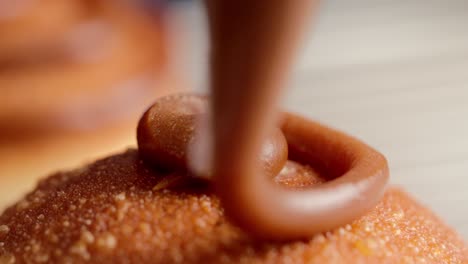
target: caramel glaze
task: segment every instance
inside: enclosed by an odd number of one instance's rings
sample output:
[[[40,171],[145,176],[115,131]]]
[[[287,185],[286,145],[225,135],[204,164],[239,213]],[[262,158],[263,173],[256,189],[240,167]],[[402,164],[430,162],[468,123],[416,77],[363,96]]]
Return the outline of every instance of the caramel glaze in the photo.
[[[272,150],[267,157],[261,167],[262,171],[254,175],[238,174],[237,178],[220,177],[214,178],[215,182],[225,188],[217,192],[221,198],[227,215],[236,223],[257,237],[272,239],[291,239],[308,237],[315,233],[329,230],[348,223],[362,215],[376,205],[382,196],[388,179],[388,168],[385,158],[375,150],[358,140],[345,134],[293,114],[284,113],[281,122],[281,133],[276,133],[261,147]],[[187,151],[190,141],[197,140],[194,136],[195,120],[207,110],[204,105],[205,97],[193,95],[173,95],[158,100],[143,116],[139,123],[137,135],[140,155],[146,160],[160,167],[171,170],[187,169]],[[324,184],[299,190],[289,190],[278,186],[265,175],[278,174],[287,160],[287,147],[296,159],[322,169],[329,175],[330,180]],[[239,172],[239,168],[227,165],[229,171]],[[287,141],[287,145],[282,143],[283,134]]]

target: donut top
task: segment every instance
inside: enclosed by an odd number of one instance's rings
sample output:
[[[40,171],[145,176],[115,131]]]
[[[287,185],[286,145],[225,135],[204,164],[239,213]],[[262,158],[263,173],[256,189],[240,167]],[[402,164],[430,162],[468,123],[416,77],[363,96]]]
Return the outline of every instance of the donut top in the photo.
[[[207,182],[198,180],[181,173],[164,172],[147,165],[136,150],[130,150],[123,153],[102,159],[72,171],[57,173],[41,181],[35,190],[0,215],[0,263],[214,263],[403,263],[407,262],[450,263],[465,263],[468,259],[468,252],[461,238],[429,210],[417,203],[403,191],[391,189],[378,204],[364,216],[329,232],[315,234],[305,239],[290,241],[286,243],[258,240],[234,225],[226,218],[218,197]],[[309,166],[291,160],[286,162],[284,169],[272,179],[275,184],[284,188],[299,189],[323,186],[329,177]]]

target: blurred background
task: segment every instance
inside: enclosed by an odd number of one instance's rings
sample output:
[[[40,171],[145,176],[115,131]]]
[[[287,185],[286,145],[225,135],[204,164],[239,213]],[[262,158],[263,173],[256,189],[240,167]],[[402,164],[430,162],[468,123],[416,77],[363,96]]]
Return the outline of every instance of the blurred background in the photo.
[[[18,22],[0,4],[0,90],[5,93],[0,97],[0,122],[2,130],[0,144],[0,210],[34,185],[38,177],[59,169],[65,169],[134,145],[134,130],[139,113],[156,97],[181,89],[206,91],[208,48],[205,16],[200,1],[178,1],[165,9],[157,5],[158,14],[151,15],[127,5],[110,8],[107,0],[103,6],[77,7],[72,1],[48,0],[42,3],[50,8],[33,11],[50,15],[46,18],[32,16]],[[284,108],[307,116],[356,136],[383,152],[389,160],[392,183],[403,187],[432,209],[468,240],[468,114],[468,2],[464,0],[355,0],[351,1],[323,0],[317,18],[310,21],[306,38],[294,69],[284,101]],[[11,27],[39,33],[34,48],[22,46],[20,30],[8,31]],[[63,108],[69,121],[70,112],[74,113],[73,125],[56,125]],[[69,27],[51,28],[57,22],[45,23],[54,17]],[[115,47],[114,53],[96,58],[95,51],[108,51]],[[43,21],[44,28],[27,26],[32,21]],[[42,40],[56,38],[61,44],[51,43],[36,44]],[[121,113],[111,118],[106,114],[109,109]],[[65,45],[67,55],[53,53]],[[78,32],[64,42],[65,32]],[[56,10],[64,2],[74,6]],[[31,132],[25,137],[17,137],[24,130]],[[74,57],[69,61],[63,62],[63,56]],[[31,109],[20,114],[18,119],[18,109]],[[84,85],[95,88],[82,91]],[[136,112],[123,119],[126,112]],[[77,104],[73,111],[66,106]],[[51,120],[43,128],[43,120]],[[45,88],[35,88],[39,82]],[[19,42],[7,44],[17,38]],[[11,123],[19,128],[12,130]],[[46,38],[40,33],[50,33]]]

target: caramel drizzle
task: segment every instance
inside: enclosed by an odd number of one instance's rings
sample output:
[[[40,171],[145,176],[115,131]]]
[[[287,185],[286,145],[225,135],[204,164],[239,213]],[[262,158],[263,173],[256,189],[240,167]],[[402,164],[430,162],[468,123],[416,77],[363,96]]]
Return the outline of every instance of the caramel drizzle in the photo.
[[[212,180],[228,217],[251,234],[261,238],[274,239],[291,239],[307,237],[317,232],[325,231],[347,223],[358,217],[375,205],[382,195],[388,176],[388,169],[384,156],[354,138],[291,114],[285,114],[281,128],[290,148],[298,149],[305,160],[320,162],[339,176],[325,184],[305,190],[289,190],[276,186],[265,176],[258,159],[264,139],[268,137],[278,118],[277,105],[291,66],[309,12],[317,1],[309,0],[286,1],[282,0],[232,1],[207,0],[211,38],[211,110],[213,123]],[[152,145],[151,126],[161,128],[159,124],[151,123],[151,114],[145,117],[139,128],[139,148],[149,161],[158,162],[164,152],[146,152],[145,148]],[[185,153],[188,140],[182,140],[174,153]],[[190,127],[181,127],[193,131],[194,126]],[[173,133],[181,132],[174,129]]]
[[[281,133],[274,133],[261,147],[270,151],[261,151],[263,157],[255,157],[255,162],[261,164],[261,171],[257,171],[253,174],[246,174],[244,169],[227,164],[223,171],[231,173],[222,175],[195,175],[213,180],[228,217],[236,223],[255,236],[270,239],[290,239],[307,237],[315,233],[329,230],[346,224],[359,217],[373,207],[381,199],[388,179],[388,168],[385,158],[375,150],[358,140],[345,134],[293,114],[283,113],[281,125]],[[137,136],[140,155],[147,161],[160,168],[172,171],[189,171],[187,148],[197,139],[194,132],[197,124],[197,119],[205,113],[206,98],[195,95],[185,94],[165,97],[160,99],[144,114],[139,123]],[[335,178],[323,184],[302,190],[293,190],[278,186],[270,178],[279,173],[287,159],[288,147],[301,162],[321,167]],[[236,139],[233,144],[241,144]]]

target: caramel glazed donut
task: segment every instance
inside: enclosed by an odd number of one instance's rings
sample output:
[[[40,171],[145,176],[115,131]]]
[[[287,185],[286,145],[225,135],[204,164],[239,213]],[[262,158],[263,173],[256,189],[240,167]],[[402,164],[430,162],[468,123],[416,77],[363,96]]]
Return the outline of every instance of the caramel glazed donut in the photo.
[[[138,127],[139,150],[130,150],[69,172],[58,173],[40,182],[36,189],[0,215],[0,263],[232,263],[468,263],[468,250],[461,238],[430,211],[417,203],[403,191],[391,187],[381,198],[387,178],[387,167],[382,155],[356,139],[293,114],[285,113],[280,126],[280,131],[276,131],[266,140],[258,160],[263,174],[248,176],[265,179],[248,181],[257,191],[255,195],[247,191],[235,199],[252,202],[247,212],[258,208],[258,213],[250,215],[252,225],[237,225],[235,214],[246,214],[242,212],[229,211],[226,202],[215,195],[218,191],[231,192],[212,188],[211,180],[203,179],[189,170],[186,147],[198,140],[194,134],[195,122],[206,109],[205,98],[192,95],[178,95],[160,99],[143,115]],[[254,223],[261,231],[253,230]]]
[[[170,85],[161,85],[158,77],[164,75],[165,55],[161,23],[143,16],[137,10],[117,1],[51,0],[41,1],[2,1],[2,5],[8,6],[0,12],[0,85],[2,92],[0,99],[0,126],[2,137],[10,140],[15,137],[36,136],[42,132],[86,130],[100,125],[135,117],[156,97],[168,92]]]

